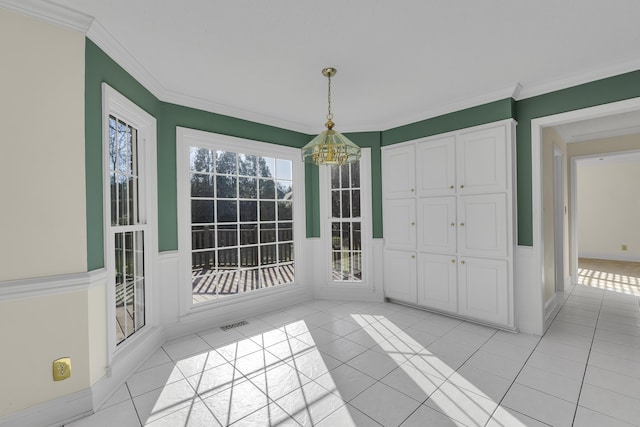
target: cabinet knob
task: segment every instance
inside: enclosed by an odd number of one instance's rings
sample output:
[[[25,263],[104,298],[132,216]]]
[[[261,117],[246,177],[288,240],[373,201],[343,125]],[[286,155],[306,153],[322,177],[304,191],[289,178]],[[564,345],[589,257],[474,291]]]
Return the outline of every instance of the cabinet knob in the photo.
[[[410,191],[413,192],[416,190],[412,188]]]
[[[465,261],[463,260],[462,259],[461,264],[465,264]]]
[[[465,224],[463,222],[459,224],[461,225],[459,226],[464,227]]]
[[[461,190],[463,187],[464,189],[464,185],[460,185]]]
[[[456,224],[452,222],[450,225],[452,227],[456,226],[454,225]]]
[[[414,259],[415,259],[415,255],[412,255],[411,258]]]
[[[455,259],[452,259],[451,262],[454,263],[456,262]]]
[[[450,185],[450,189],[454,189],[454,185]]]
[[[411,225],[414,226],[415,224],[415,222],[411,222]]]

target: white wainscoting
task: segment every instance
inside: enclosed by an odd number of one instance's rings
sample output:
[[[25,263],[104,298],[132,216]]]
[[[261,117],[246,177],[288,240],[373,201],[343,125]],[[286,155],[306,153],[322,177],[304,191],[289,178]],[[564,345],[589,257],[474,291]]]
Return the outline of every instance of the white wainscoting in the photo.
[[[536,260],[534,248],[530,246],[516,246],[514,253],[514,291],[516,327],[522,332],[538,335],[542,335],[544,326],[542,299],[542,284],[539,283],[541,271],[540,266],[536,265]]]

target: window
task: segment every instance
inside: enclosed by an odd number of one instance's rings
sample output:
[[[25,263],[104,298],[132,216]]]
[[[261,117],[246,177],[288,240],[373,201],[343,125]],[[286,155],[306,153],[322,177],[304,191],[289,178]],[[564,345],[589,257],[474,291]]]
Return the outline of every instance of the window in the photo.
[[[373,288],[372,278],[367,269],[371,264],[367,261],[370,256],[371,233],[370,149],[364,147],[360,161],[349,164],[320,167],[321,213],[321,217],[325,218],[321,224],[321,233],[327,258],[327,284],[344,288],[354,286],[360,288],[369,287]]]
[[[109,115],[109,171],[111,218],[110,217],[111,232],[109,238],[114,239],[115,273],[116,344],[119,344],[145,325],[145,283],[144,260],[144,224],[140,219],[138,134],[135,128],[113,115]]]
[[[104,145],[105,169],[105,241],[107,269],[110,278],[108,286],[110,344],[111,350],[124,343],[147,324],[150,262],[151,230],[149,226],[149,198],[150,192],[149,165],[152,161],[155,142],[155,120],[105,84],[103,92],[105,107],[105,141]]]
[[[183,142],[182,161],[188,161],[188,172],[178,176],[179,182],[188,181],[188,189],[182,197],[188,200],[180,221],[182,234],[188,226],[188,240],[181,240],[189,249],[191,304],[200,303],[295,282],[294,210],[298,207],[294,191],[299,160],[298,153],[284,147],[272,147],[266,144],[209,134],[210,141],[189,141],[190,130],[184,129],[187,135]],[[233,144],[224,143],[230,139],[240,141]]]
[[[332,279],[336,282],[347,282],[362,281],[362,234],[360,161],[349,164],[331,166],[331,243]]]

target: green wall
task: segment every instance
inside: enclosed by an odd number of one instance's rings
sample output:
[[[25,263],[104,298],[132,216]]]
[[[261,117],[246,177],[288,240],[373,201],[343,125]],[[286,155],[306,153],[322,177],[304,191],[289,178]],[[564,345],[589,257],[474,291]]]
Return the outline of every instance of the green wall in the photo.
[[[513,98],[504,99],[431,118],[399,127],[387,130],[382,133],[382,146],[384,146],[466,128],[474,126],[506,119],[513,118],[515,108]]]
[[[177,250],[177,210],[175,144],[177,126],[185,127],[293,147],[302,147],[311,139],[309,135],[160,101],[141,85],[91,41],[86,39],[86,85],[85,90],[87,213],[87,261],[89,270],[104,267],[104,246],[102,218],[103,206],[101,162],[101,82],[106,82],[157,119],[158,127],[158,191],[159,251]],[[382,238],[381,161],[380,147],[510,118],[518,121],[516,145],[518,245],[532,246],[531,129],[532,119],[640,96],[640,70],[629,73],[518,101],[508,98],[379,132],[360,132],[347,134],[358,146],[371,148],[372,160],[372,200],[373,238]],[[305,164],[306,237],[320,237],[319,192],[319,175],[317,166]]]
[[[161,109],[161,105],[157,98],[134,79],[90,40],[86,38],[85,51],[85,161],[87,220],[87,267],[89,271],[104,267],[103,193],[102,164],[102,82],[109,84],[151,115],[158,118]]]
[[[180,126],[292,147],[302,147],[311,139],[309,135],[168,103],[161,102],[115,62],[90,40],[86,38],[85,59],[85,144],[87,211],[87,266],[89,271],[104,267],[102,152],[102,104],[101,83],[105,82],[157,119],[158,207],[158,223],[159,251],[177,250],[176,133],[176,126]],[[313,221],[308,220],[307,235],[315,230],[308,225],[319,227],[317,177],[315,182],[306,179],[307,209]]]
[[[533,242],[532,205],[532,181],[531,146],[531,120],[537,118],[632,98],[640,97],[640,70],[584,84],[526,99],[516,102],[516,113],[515,117],[518,123],[516,140],[517,160],[517,195],[518,245],[531,246]]]

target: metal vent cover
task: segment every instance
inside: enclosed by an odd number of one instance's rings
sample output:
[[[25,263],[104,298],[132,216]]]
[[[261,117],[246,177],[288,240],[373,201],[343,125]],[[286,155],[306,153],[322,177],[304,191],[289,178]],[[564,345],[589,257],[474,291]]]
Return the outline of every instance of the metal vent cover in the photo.
[[[243,320],[238,322],[226,325],[220,327],[220,329],[224,331],[238,327],[243,326],[248,324],[249,323],[245,320]]]

